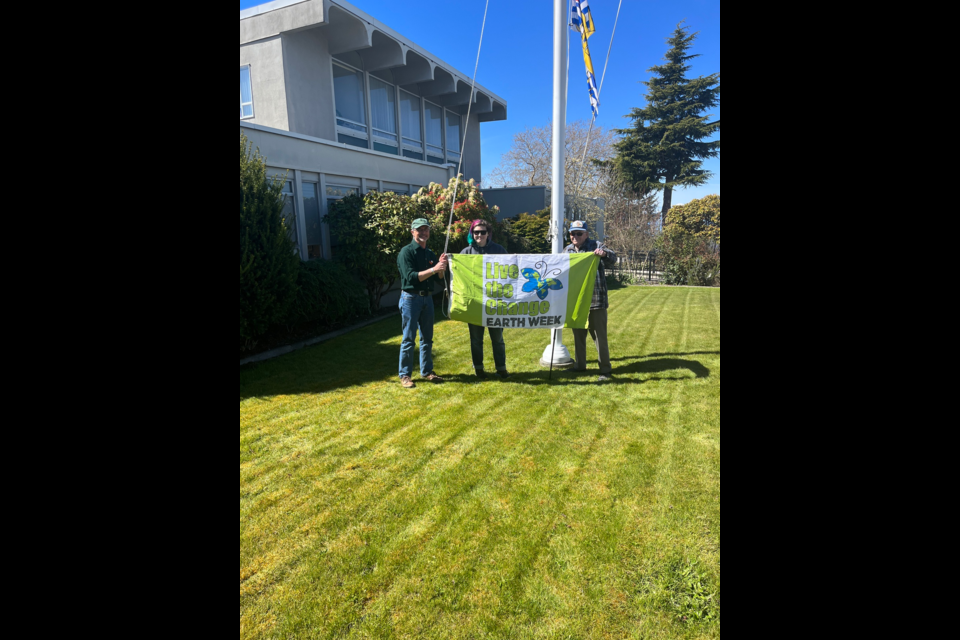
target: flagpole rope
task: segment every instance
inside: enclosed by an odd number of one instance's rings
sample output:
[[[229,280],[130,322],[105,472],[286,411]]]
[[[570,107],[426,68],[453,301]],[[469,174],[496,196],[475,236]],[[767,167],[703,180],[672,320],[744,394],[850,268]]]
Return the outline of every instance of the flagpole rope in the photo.
[[[489,0],[487,0],[476,61],[475,71],[473,77],[470,99],[468,103],[468,112],[465,124],[462,143],[460,149],[461,153],[458,165],[455,188],[453,194],[453,199],[449,221],[444,254],[446,254],[449,247],[453,218],[455,211],[460,178],[466,144],[467,133],[469,128],[472,105],[475,99],[476,78],[478,73],[479,63],[489,6]]]
[[[598,115],[594,114],[590,126],[582,159],[579,165],[576,177],[576,187],[574,203],[576,205],[579,197],[580,187],[579,179],[588,153],[590,140],[597,116]],[[602,89],[611,56],[613,44],[622,7],[623,0],[620,0],[618,11],[608,50],[608,53],[597,96],[598,102],[602,93]]]
[[[466,146],[467,133],[469,129],[472,106],[475,99],[476,89],[476,81],[489,7],[489,0],[487,0],[482,26],[480,39],[471,89],[471,94],[468,104],[468,111],[463,133],[463,138],[460,150],[460,159],[458,165],[455,186],[453,192],[452,203],[444,251],[444,255],[448,253],[452,228],[452,224],[458,195],[460,178]],[[452,276],[448,268],[445,277],[445,285],[443,313],[449,320],[449,306],[447,302],[452,284]]]

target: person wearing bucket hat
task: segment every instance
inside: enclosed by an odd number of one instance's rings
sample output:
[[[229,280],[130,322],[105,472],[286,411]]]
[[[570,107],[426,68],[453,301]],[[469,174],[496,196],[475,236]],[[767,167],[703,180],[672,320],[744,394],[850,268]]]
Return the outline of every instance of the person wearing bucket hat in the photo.
[[[590,239],[586,221],[576,221],[571,224],[570,235],[572,244],[565,249],[565,253],[593,253],[601,258],[589,318],[589,329],[573,329],[576,353],[576,372],[585,372],[587,363],[586,352],[587,334],[591,335],[597,347],[600,367],[599,382],[610,381],[612,374],[612,364],[610,359],[607,330],[609,302],[605,268],[613,268],[617,261],[616,254],[601,242]]]
[[[471,224],[469,240],[471,244],[460,253],[468,255],[507,255],[507,250],[500,245],[493,242],[492,229],[490,224],[483,220],[476,220]],[[486,328],[472,325],[468,325],[470,334],[472,358],[477,377],[483,380],[487,379],[484,363],[484,337]],[[502,328],[489,328],[490,336],[493,347],[494,358],[498,376],[504,380],[510,377],[506,364],[506,350]]]
[[[449,263],[447,255],[438,258],[427,246],[431,233],[429,221],[419,217],[411,223],[412,243],[400,251],[398,259],[402,290],[399,306],[401,312],[403,339],[401,347],[399,374],[403,388],[412,389],[416,386],[412,379],[413,359],[418,330],[420,334],[420,356],[421,378],[434,383],[442,383],[443,379],[435,374],[432,354],[435,313],[433,294],[435,285],[444,281],[444,275]]]

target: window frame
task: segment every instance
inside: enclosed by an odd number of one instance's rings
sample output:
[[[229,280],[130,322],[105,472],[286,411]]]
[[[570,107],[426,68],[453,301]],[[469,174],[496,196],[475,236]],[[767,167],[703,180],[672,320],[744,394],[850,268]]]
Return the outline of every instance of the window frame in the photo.
[[[394,155],[402,157],[402,124],[400,120],[399,103],[399,86],[386,81],[381,78],[376,77],[367,72],[364,72],[367,77],[367,85],[369,93],[370,107],[371,111],[370,118],[370,127],[371,139],[374,145],[377,144],[378,138],[382,146],[390,146],[386,141],[392,139],[397,150],[396,154],[384,151],[380,151],[373,147],[372,150],[389,155]],[[374,80],[392,89],[393,97],[393,101],[394,123],[397,131],[394,133],[375,127],[373,121],[373,92],[372,81]],[[377,133],[381,133],[378,137]]]
[[[372,127],[372,119],[370,99],[369,74],[365,71],[352,66],[337,59],[333,59],[331,70],[333,80],[334,114],[335,125],[338,136],[337,143],[346,144],[339,141],[339,134],[365,140],[369,151],[373,136]],[[356,122],[349,118],[338,116],[336,106],[336,77],[332,67],[339,65],[342,69],[362,74],[362,88],[364,92],[363,101],[365,115],[368,121],[367,123]],[[357,127],[364,127],[363,131],[340,125],[341,120]]]
[[[406,151],[419,154],[425,158],[426,149],[424,139],[425,132],[424,119],[424,98],[402,89],[398,85],[398,99],[397,103],[399,115],[398,121],[400,130],[401,152],[401,156]],[[402,109],[403,93],[417,100],[419,104],[419,113],[420,135],[419,146],[414,146],[415,139],[407,136],[403,126],[404,118],[404,113]]]
[[[426,128],[427,116],[426,118],[427,110],[426,105],[428,104],[441,110],[441,144],[440,146],[442,158],[441,167],[446,161],[446,136],[445,115],[446,109],[442,106],[436,103],[430,101],[422,97],[424,103],[423,107],[425,158],[431,158],[430,147],[437,148],[428,141],[428,133]],[[438,164],[427,159],[426,161],[432,164]],[[431,157],[438,157],[435,154]]]
[[[292,234],[291,240],[296,248],[297,255],[300,256],[300,241],[298,195],[296,180],[295,176],[283,180],[283,187],[280,194],[284,197],[284,210],[289,202],[292,212],[292,216],[290,220],[293,224],[290,230]],[[285,191],[288,184],[290,188],[290,192]],[[287,215],[282,217],[287,221]],[[268,180],[273,179],[268,177]]]
[[[331,62],[331,76],[335,86],[336,80],[333,66],[338,66],[347,71],[362,74],[366,123],[356,122],[350,119],[336,115],[336,87],[333,92],[335,130],[337,134],[337,142],[346,146],[363,149],[402,159],[442,166],[449,164],[459,164],[462,160],[463,150],[455,151],[449,148],[447,113],[460,119],[458,146],[462,146],[465,123],[463,115],[425,97],[403,89],[397,85],[334,57]],[[371,77],[394,90],[394,111],[397,133],[391,133],[375,127],[373,121]],[[403,120],[404,116],[401,105],[404,93],[418,100],[420,108],[420,149],[413,144],[415,138],[407,138]],[[440,135],[441,141],[439,146],[430,144],[428,128],[428,105],[440,111],[441,117]],[[393,153],[378,150],[374,147],[379,138],[381,144],[388,147],[385,136],[396,136],[397,152]],[[340,142],[339,135],[351,137],[366,142],[366,147]],[[405,151],[422,155],[422,159],[407,157]],[[342,126],[338,121],[344,121],[358,129]],[[430,148],[442,150],[439,156]],[[456,160],[451,159],[451,154],[455,156]],[[442,162],[436,162],[431,157]],[[383,135],[377,136],[380,131]]]
[[[240,120],[250,120],[255,118],[255,112],[254,95],[252,83],[252,65],[241,65],[240,67],[241,73],[245,68],[247,71],[249,84],[250,98],[250,102],[248,103],[243,102],[242,88],[240,95],[240,109],[241,115]],[[245,105],[249,105],[251,114],[250,116],[243,116],[243,108]]]
[[[311,180],[301,180],[301,186],[300,201],[304,203],[304,209],[303,214],[306,230],[306,234],[304,238],[304,251],[307,255],[307,261],[311,261],[326,258],[324,247],[323,219],[324,215],[321,197],[321,182],[318,180],[315,182]],[[313,186],[317,202],[317,210],[320,235],[320,245],[311,245],[309,242],[309,221],[307,217],[306,201],[307,185]],[[312,258],[309,254],[310,246],[319,246],[320,250],[318,256]]]
[[[447,162],[459,165],[462,157],[462,148],[458,151],[452,150],[448,143],[449,136],[447,131],[449,128],[448,114],[452,115],[458,118],[460,122],[458,127],[459,135],[457,141],[458,148],[463,146],[464,116],[450,109],[444,108],[444,143],[445,158]],[[451,155],[456,157],[455,161],[451,159]]]

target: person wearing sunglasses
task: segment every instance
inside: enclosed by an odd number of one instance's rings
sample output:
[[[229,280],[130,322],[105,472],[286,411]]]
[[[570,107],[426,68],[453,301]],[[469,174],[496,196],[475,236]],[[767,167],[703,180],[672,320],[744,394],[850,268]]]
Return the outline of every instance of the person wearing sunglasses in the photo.
[[[612,364],[610,359],[607,330],[609,302],[605,268],[613,268],[617,261],[616,254],[602,243],[590,239],[586,221],[576,221],[571,224],[570,235],[572,244],[565,249],[565,253],[593,253],[601,258],[589,318],[589,331],[585,329],[574,329],[576,356],[576,372],[583,372],[587,371],[586,347],[588,331],[597,346],[600,368],[599,382],[604,382],[612,379]]]
[[[467,255],[507,255],[507,250],[500,245],[493,242],[492,229],[490,224],[483,220],[476,220],[471,224],[469,239],[470,245],[460,253]],[[484,364],[484,338],[486,327],[468,325],[470,333],[472,357],[477,377],[482,380],[488,379]],[[502,328],[489,328],[490,336],[493,347],[494,358],[498,376],[504,380],[510,377],[506,364],[506,350]]]

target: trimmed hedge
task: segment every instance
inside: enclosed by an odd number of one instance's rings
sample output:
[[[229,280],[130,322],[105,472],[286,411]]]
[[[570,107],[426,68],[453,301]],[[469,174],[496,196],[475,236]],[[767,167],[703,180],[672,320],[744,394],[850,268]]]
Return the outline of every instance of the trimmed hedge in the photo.
[[[240,350],[252,348],[262,336],[285,317],[294,295],[299,260],[282,216],[283,204],[282,188],[283,179],[267,179],[266,164],[258,150],[253,151],[245,135],[240,133]]]
[[[320,260],[301,263],[298,275],[296,296],[288,314],[287,323],[290,327],[309,323],[321,327],[333,327],[370,315],[368,298],[361,284],[355,280],[342,264]]]

